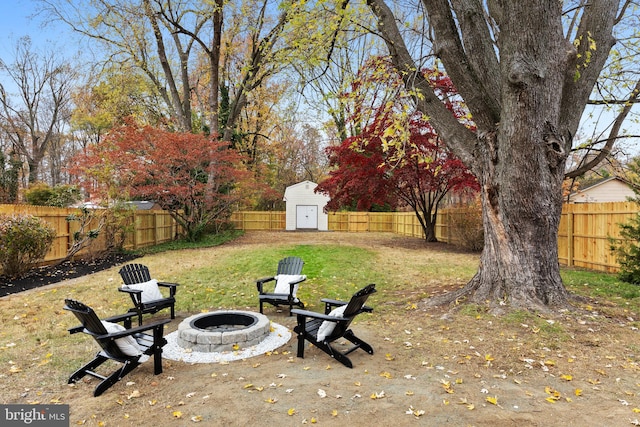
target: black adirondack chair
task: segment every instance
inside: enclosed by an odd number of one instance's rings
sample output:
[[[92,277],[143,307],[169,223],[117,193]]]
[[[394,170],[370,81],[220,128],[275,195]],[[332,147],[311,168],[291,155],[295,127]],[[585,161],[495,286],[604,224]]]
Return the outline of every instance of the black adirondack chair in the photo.
[[[373,312],[372,308],[364,305],[369,296],[375,292],[375,284],[370,284],[354,294],[349,302],[327,299],[321,299],[325,304],[325,314],[305,310],[293,309],[292,313],[297,315],[297,325],[294,329],[298,339],[297,357],[304,358],[305,340],[309,342],[346,366],[352,369],[353,365],[347,355],[359,348],[370,354],[374,352],[372,347],[367,343],[354,335],[353,331],[349,327],[353,319],[362,312]],[[345,339],[355,345],[345,351],[341,351],[332,346],[333,342],[341,338]]]
[[[178,284],[158,281],[157,286],[169,289],[169,297],[160,294],[158,299],[146,300],[143,296],[143,290],[128,287],[132,285],[147,283],[152,280],[148,267],[141,264],[132,263],[123,266],[119,271],[121,277],[125,286],[120,287],[119,291],[124,292],[129,294],[134,305],[129,311],[138,313],[138,324],[142,326],[142,320],[143,314],[154,314],[165,308],[170,308],[171,319],[175,319],[175,296]]]
[[[291,315],[291,310],[294,305],[304,309],[304,304],[296,295],[296,291],[300,283],[306,280],[306,276],[301,274],[304,263],[300,257],[287,257],[280,260],[278,264],[276,275],[260,279],[256,282],[259,295],[259,310],[262,314],[265,302],[277,307],[284,305],[289,305],[289,315]],[[275,280],[276,284],[273,292],[266,292],[264,284]]]
[[[146,359],[140,360],[145,356],[154,356],[154,375],[162,374],[162,348],[167,342],[163,335],[165,324],[171,321],[167,319],[143,326],[131,328],[131,318],[137,316],[133,312],[104,319],[112,326],[122,322],[125,326],[118,332],[107,332],[107,326],[98,317],[93,309],[78,301],[66,299],[64,309],[71,311],[81,323],[81,326],[68,329],[71,334],[82,332],[91,335],[102,348],[97,354],[95,358],[72,374],[67,383],[75,383],[88,374],[101,380],[95,389],[94,396],[98,396],[120,380]],[[94,371],[109,359],[123,365],[107,376]],[[139,354],[130,353],[132,343],[131,338],[137,344],[136,350]],[[130,354],[126,354],[128,347]]]

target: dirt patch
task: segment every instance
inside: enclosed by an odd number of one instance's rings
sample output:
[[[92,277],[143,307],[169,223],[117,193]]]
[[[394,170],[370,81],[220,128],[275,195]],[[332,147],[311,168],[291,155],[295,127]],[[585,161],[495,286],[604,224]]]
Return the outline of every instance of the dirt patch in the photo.
[[[640,418],[640,336],[635,324],[638,314],[603,306],[609,314],[603,316],[599,302],[591,301],[578,311],[560,313],[550,318],[521,314],[497,318],[481,311],[452,313],[444,309],[422,309],[419,302],[426,295],[443,292],[456,285],[420,275],[419,264],[434,257],[435,247],[446,261],[463,255],[448,247],[389,234],[311,233],[270,233],[254,232],[212,251],[238,251],[247,246],[273,246],[277,244],[333,244],[363,246],[381,253],[380,262],[397,272],[397,280],[407,284],[386,304],[378,303],[374,294],[369,303],[376,309],[372,315],[361,315],[353,327],[354,333],[374,346],[374,356],[358,350],[350,355],[355,367],[349,370],[319,350],[307,345],[304,359],[296,357],[296,338],[270,354],[224,364],[187,364],[165,359],[163,375],[152,376],[152,363],[147,362],[99,397],[91,397],[96,380],[69,386],[40,377],[43,367],[11,373],[10,366],[2,366],[3,403],[58,402],[71,405],[71,425],[139,426],[166,425],[259,425],[267,423],[281,425],[319,424],[324,425],[539,426],[630,426]],[[293,329],[296,319],[269,307],[264,313],[273,321]],[[181,313],[168,327],[171,333],[188,313]],[[79,340],[79,353],[93,347],[89,340]],[[13,338],[0,336],[0,348],[6,348]],[[192,268],[206,256],[194,253]],[[9,297],[0,301],[7,304],[20,300]]]
[[[60,264],[44,266],[30,271],[22,277],[16,278],[0,275],[0,297],[49,285],[67,280],[92,274],[132,260],[140,256],[129,254],[119,254],[116,253],[93,259],[82,259],[71,261],[66,261]]]

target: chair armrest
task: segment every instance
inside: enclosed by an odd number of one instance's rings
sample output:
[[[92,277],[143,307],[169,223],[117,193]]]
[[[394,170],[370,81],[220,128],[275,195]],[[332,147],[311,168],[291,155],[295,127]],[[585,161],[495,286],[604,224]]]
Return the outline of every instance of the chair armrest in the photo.
[[[101,319],[108,322],[117,323],[123,322],[126,328],[131,326],[131,318],[138,315],[136,313],[132,312],[113,316],[107,318]],[[80,325],[68,329],[69,333],[72,334],[85,331],[84,326]]]
[[[132,289],[125,287],[123,287],[127,285],[122,286],[117,289],[121,292],[128,293],[132,300],[133,304],[137,307],[141,306],[142,304],[142,290]]]
[[[68,329],[69,333],[72,334],[78,333],[83,331],[84,330],[84,326],[80,325],[81,326],[76,326]]]
[[[178,286],[180,286],[176,283],[166,282],[157,282],[158,286],[169,288],[170,297],[175,297],[176,291]]]
[[[331,312],[334,307],[338,307],[347,305],[349,303],[344,301],[331,299],[330,299],[325,298],[320,300],[325,304],[325,314],[327,314]]]
[[[347,304],[349,303],[344,301],[338,300],[336,300],[324,298],[320,300],[322,301],[320,302],[334,306],[342,306]]]
[[[256,282],[257,288],[259,293],[262,294],[263,292],[263,287],[264,283],[266,283],[270,281],[274,281],[275,279],[274,275],[273,276],[267,277],[259,279]]]
[[[130,321],[130,319],[136,316],[137,316],[137,314],[133,312],[127,312],[127,313],[116,315],[103,319],[105,321],[116,323]]]
[[[161,281],[157,282],[158,286],[171,287],[175,288],[176,287],[180,285],[176,283],[166,282],[159,282]]]
[[[142,290],[135,289],[129,288],[125,288],[126,285],[120,287],[117,289],[121,292],[125,292],[131,294],[142,294]]]
[[[127,329],[123,331],[97,336],[96,339],[105,339],[107,338],[112,339],[116,339],[132,335],[153,329],[156,329],[160,327],[164,327],[164,325],[171,322],[171,319],[167,319],[149,324],[138,326],[133,328]]]
[[[346,318],[337,316],[332,316],[325,314],[306,310],[298,309],[292,309],[290,313],[295,314],[299,317],[305,318],[307,317],[335,322],[344,320],[348,320]]]
[[[307,279],[306,275],[301,275],[301,277],[300,279],[289,282],[290,285],[295,285],[300,283],[306,280]]]

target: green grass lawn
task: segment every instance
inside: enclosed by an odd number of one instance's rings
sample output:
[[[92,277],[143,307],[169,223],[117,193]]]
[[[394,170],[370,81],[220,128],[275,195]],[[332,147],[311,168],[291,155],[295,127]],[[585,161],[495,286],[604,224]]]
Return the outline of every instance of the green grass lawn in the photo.
[[[321,298],[347,299],[357,290],[370,283],[376,283],[378,291],[371,301],[376,311],[376,318],[402,317],[404,310],[428,296],[433,289],[446,285],[450,288],[464,285],[474,274],[478,265],[478,254],[441,251],[436,248],[396,251],[392,248],[361,247],[338,244],[277,244],[269,245],[246,245],[177,249],[146,255],[138,261],[146,264],[158,279],[179,283],[176,308],[180,316],[222,308],[258,310],[256,279],[273,275],[281,258],[293,255],[301,257],[306,263],[303,272],[309,278],[301,285],[298,296],[312,310],[322,310]],[[0,298],[0,364],[5,372],[29,369],[35,371],[29,376],[47,381],[63,381],[72,369],[80,364],[93,344],[86,337],[70,336],[66,329],[76,324],[75,317],[62,309],[65,297],[77,299],[93,307],[101,318],[127,311],[131,305],[128,296],[117,291],[120,279],[115,268],[44,289]],[[572,293],[606,302],[605,310],[616,311],[617,315],[640,312],[640,287],[620,282],[614,275],[564,268],[562,274],[566,286]],[[533,323],[536,316],[517,313],[502,321],[520,323]],[[475,318],[479,313],[473,307],[460,311],[460,315]],[[551,328],[546,323],[539,321],[540,327]]]

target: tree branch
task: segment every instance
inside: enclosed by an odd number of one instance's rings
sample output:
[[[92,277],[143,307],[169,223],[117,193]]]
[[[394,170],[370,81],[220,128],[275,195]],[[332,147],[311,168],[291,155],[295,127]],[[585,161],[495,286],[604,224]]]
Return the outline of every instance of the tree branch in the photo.
[[[623,123],[630,112],[634,103],[640,99],[640,81],[639,79],[629,97],[628,101],[620,113],[616,118],[614,122],[608,138],[607,137],[605,145],[598,154],[598,155],[581,164],[575,169],[565,174],[565,178],[574,178],[581,175],[595,167],[610,154],[615,142],[619,137],[619,133]]]

